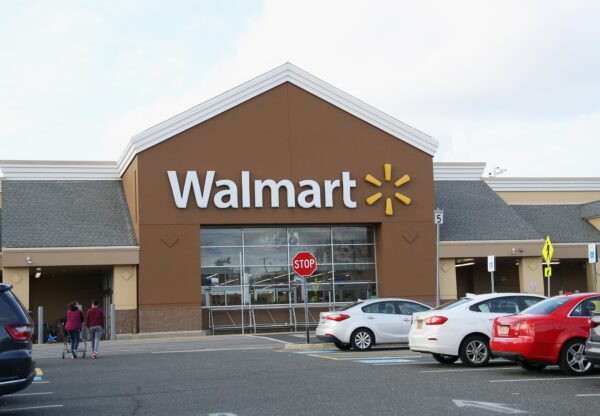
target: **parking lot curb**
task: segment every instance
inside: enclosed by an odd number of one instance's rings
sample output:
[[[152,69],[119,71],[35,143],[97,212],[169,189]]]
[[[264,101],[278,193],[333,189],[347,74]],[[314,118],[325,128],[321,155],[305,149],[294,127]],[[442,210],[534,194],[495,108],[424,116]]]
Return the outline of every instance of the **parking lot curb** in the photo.
[[[304,343],[289,343],[284,346],[284,349],[289,350],[313,350],[328,349],[333,347],[334,346],[330,343],[312,343],[308,344]]]

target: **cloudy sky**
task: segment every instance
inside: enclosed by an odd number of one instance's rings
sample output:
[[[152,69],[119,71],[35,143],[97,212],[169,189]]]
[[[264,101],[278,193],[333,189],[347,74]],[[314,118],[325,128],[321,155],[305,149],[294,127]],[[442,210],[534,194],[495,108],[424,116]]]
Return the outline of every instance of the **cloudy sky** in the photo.
[[[435,161],[478,161],[509,170],[503,176],[542,176],[600,177],[600,2],[592,0],[410,1],[269,1],[104,0],[99,2],[74,0],[18,1],[0,0],[0,160],[23,159],[66,160],[117,160],[131,136],[163,120],[288,61],[394,117],[436,138],[440,144]]]

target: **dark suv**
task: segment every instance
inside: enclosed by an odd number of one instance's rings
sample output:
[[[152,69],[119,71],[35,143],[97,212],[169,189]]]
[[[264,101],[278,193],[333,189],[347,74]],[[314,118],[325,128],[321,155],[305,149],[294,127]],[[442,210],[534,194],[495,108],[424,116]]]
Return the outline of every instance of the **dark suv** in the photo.
[[[31,340],[33,325],[23,306],[11,291],[12,285],[0,284],[0,396],[22,390],[31,384],[35,375],[35,369],[32,357],[32,344]]]

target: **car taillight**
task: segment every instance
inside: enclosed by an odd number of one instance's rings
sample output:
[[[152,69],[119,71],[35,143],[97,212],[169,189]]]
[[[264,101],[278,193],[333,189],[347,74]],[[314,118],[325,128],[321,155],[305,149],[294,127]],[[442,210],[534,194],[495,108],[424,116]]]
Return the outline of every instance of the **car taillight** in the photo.
[[[425,324],[428,325],[441,325],[445,323],[448,319],[447,317],[443,316],[430,316],[425,319]]]
[[[589,319],[589,325],[590,329],[593,329],[600,325],[600,323],[593,320],[594,319]]]
[[[530,337],[534,336],[534,325],[532,322],[526,321],[521,321],[516,327],[514,336],[530,336]]]
[[[27,324],[10,324],[5,326],[8,333],[14,340],[19,341],[26,341],[31,340],[32,332],[33,329],[31,325]]]
[[[332,314],[334,315],[329,315],[325,318],[328,320],[332,320],[338,322],[345,320],[351,317],[349,316],[351,315],[343,314]]]

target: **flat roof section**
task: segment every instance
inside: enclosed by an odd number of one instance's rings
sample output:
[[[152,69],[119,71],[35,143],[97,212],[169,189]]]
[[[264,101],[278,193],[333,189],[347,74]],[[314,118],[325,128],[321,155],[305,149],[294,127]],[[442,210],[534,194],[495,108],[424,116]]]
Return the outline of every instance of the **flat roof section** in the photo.
[[[138,246],[125,197],[123,187],[120,181],[35,181],[21,180],[17,181],[5,180],[3,184],[2,248],[91,247]]]

